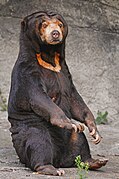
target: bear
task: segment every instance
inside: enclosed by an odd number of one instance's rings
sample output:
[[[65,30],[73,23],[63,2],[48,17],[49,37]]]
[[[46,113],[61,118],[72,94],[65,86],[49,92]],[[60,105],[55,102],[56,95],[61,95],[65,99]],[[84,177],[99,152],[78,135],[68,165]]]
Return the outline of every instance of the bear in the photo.
[[[90,153],[90,149],[85,135],[83,131],[84,127],[81,123],[88,127],[90,135],[94,138],[93,141],[96,145],[101,141],[101,137],[97,129],[93,115],[76,89],[74,84],[65,59],[65,43],[68,32],[68,27],[66,22],[60,14],[52,12],[39,11],[26,16],[21,23],[20,42],[20,46],[18,58],[13,68],[11,79],[11,86],[8,104],[8,119],[11,124],[11,128],[10,129],[13,145],[20,160],[20,162],[24,164],[32,170],[45,175],[62,175],[66,172],[60,168],[69,167],[75,167],[75,160],[76,156],[80,155],[82,161],[88,163],[90,169],[97,169],[103,166],[107,163],[107,159],[93,159]],[[78,125],[75,121],[81,122]]]

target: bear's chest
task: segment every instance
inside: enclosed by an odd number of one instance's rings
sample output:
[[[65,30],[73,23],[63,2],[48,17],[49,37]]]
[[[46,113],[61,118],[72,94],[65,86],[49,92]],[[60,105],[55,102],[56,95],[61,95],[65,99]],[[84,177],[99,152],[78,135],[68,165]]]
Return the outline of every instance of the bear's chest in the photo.
[[[71,92],[71,84],[70,79],[69,79],[67,74],[63,73],[62,71],[58,72],[53,72],[48,70],[47,73],[44,73],[42,79],[43,81],[42,82],[44,86],[46,93],[47,91],[48,96],[54,100],[55,100],[62,97],[66,97],[66,98],[70,96]]]

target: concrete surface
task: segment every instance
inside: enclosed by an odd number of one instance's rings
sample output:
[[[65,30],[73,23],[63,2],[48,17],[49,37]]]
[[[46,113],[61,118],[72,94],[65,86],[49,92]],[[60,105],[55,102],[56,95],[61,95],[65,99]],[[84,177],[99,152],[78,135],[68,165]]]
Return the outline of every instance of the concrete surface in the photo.
[[[66,49],[66,59],[73,77],[76,87],[96,117],[97,110],[108,111],[108,125],[104,125],[98,126],[99,130],[103,137],[102,143],[96,146],[91,144],[90,139],[89,140],[92,153],[95,157],[104,157],[109,158],[108,164],[99,171],[91,171],[87,174],[89,179],[119,179],[119,105],[119,0],[39,0],[32,1],[26,0],[22,1],[16,0],[0,0],[0,74],[0,146],[0,179],[20,179],[51,178],[78,179],[77,173],[76,169],[65,169],[66,175],[62,177],[44,176],[35,175],[31,171],[20,164],[17,156],[13,148],[9,131],[9,124],[7,120],[7,112],[3,111],[4,105],[3,99],[7,100],[10,86],[10,78],[12,69],[17,57],[19,48],[19,39],[20,23],[23,17],[35,11],[42,10],[52,10],[61,13],[66,20],[69,26],[69,34],[67,38]],[[86,130],[86,134],[88,138],[88,133]]]
[[[33,173],[30,169],[26,168],[20,163],[18,158],[13,148],[9,131],[10,124],[7,121],[7,113],[5,112],[0,112],[0,117],[1,115],[0,122],[0,179],[51,179],[79,179],[76,168],[69,168],[64,169],[65,171],[65,175],[61,177],[51,176],[37,175]],[[92,144],[90,139],[88,135],[88,131],[86,129],[86,134],[88,138],[91,149],[91,152],[95,158],[99,158],[103,157],[104,158],[108,158],[109,160],[108,164],[104,167],[97,171],[89,171],[87,177],[89,179],[119,179],[119,130],[119,126],[100,125],[98,128],[103,138],[102,142],[98,145],[96,146]]]

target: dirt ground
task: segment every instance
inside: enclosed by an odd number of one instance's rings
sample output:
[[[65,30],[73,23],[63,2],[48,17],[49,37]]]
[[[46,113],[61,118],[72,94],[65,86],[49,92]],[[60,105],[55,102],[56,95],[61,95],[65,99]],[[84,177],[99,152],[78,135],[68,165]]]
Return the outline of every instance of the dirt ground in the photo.
[[[117,88],[119,80],[119,74],[117,57],[119,56],[119,34],[110,32],[106,34],[100,31],[94,31],[89,28],[81,27],[73,28],[71,18],[67,15],[67,19],[70,24],[71,20],[70,30],[73,29],[75,30],[70,31],[68,42],[69,42],[68,48],[67,59],[69,58],[69,64],[70,68],[73,73],[76,84],[77,82],[77,87],[81,86],[80,87],[82,93],[92,109],[99,109],[96,105],[99,101],[99,106],[104,106],[102,107],[110,112],[110,120],[109,124],[105,125],[99,125],[98,128],[100,132],[103,137],[102,142],[96,146],[92,144],[87,130],[85,130],[86,135],[88,139],[91,150],[92,155],[96,158],[102,158],[100,157],[108,158],[109,160],[106,166],[97,171],[89,171],[87,177],[89,179],[119,179],[119,119],[118,121],[119,112],[118,105],[119,107],[119,102],[117,99],[119,92]],[[12,68],[17,57],[18,53],[19,43],[18,38],[19,34],[20,24],[22,13],[28,13],[24,9],[20,0],[21,6],[18,6],[18,1],[10,1],[14,3],[12,7],[9,0],[1,0],[3,5],[8,2],[9,8],[9,12],[6,5],[4,9],[0,16],[0,55],[0,90],[2,93],[2,98],[8,99],[8,95],[10,87],[10,79]],[[7,120],[7,113],[4,108],[4,103],[2,103],[0,97],[0,179],[55,179],[53,178],[60,179],[79,179],[76,168],[65,168],[65,175],[61,177],[46,176],[33,174],[33,172],[20,163],[18,158],[12,145],[11,137],[9,131],[10,125]],[[111,47],[109,46],[109,50],[103,55],[103,51],[95,52],[95,42],[97,37],[101,37],[102,33],[104,35],[100,41],[105,40],[105,44],[108,45],[109,44],[107,40],[111,40],[113,43]],[[76,53],[73,53],[75,49],[72,38],[75,38],[75,45],[80,44],[80,52],[84,55],[81,56],[82,62],[70,61],[71,55],[75,59]],[[89,79],[91,72],[91,70],[87,71],[88,67],[88,63],[92,64],[92,69],[95,68],[96,64],[98,63],[95,74],[93,74],[94,82],[97,80],[99,85],[98,87],[96,83],[92,92],[92,87],[95,83],[91,83]],[[58,3],[54,3],[54,7],[59,9],[67,14],[71,12],[75,14],[75,11],[68,10],[68,4],[64,4],[70,1],[62,1],[64,3],[60,5]],[[106,70],[100,72],[103,68],[100,59],[104,57],[106,64],[110,60],[105,58],[111,53],[110,62],[110,69],[105,64]],[[33,6],[33,1],[27,1],[28,3],[26,7],[28,9],[29,6],[29,12],[31,11],[30,7],[37,9],[38,6]],[[105,5],[106,9],[112,8],[119,16],[119,11],[117,6],[113,7]],[[105,71],[108,71],[106,78],[110,76],[110,80],[105,86]],[[95,92],[95,88],[100,93],[99,98],[95,99],[97,95],[94,96]],[[77,35],[75,37],[75,33],[79,34],[79,29],[81,35],[79,39],[80,43],[77,39]],[[111,94],[114,99],[110,97],[106,99],[109,89]],[[83,82],[80,82],[80,86],[78,81],[80,75]],[[82,46],[88,50],[83,54],[83,50]],[[90,19],[85,18],[92,22],[93,17],[91,15]],[[72,63],[77,62],[75,69]],[[14,8],[18,7],[18,8],[14,15]],[[116,54],[115,61],[111,58]],[[102,78],[104,80],[104,84],[100,83]],[[79,68],[78,65],[81,66],[82,68],[82,72]],[[41,2],[43,3],[45,8],[45,0]],[[89,52],[92,52],[92,56],[89,56]],[[90,59],[87,63],[87,55]],[[82,67],[85,64],[86,61],[87,67]],[[77,48],[77,58],[79,53]],[[113,72],[115,73],[111,76],[109,75]],[[49,5],[49,9],[51,5],[49,0]],[[84,5],[89,3],[85,1]],[[13,14],[13,17],[11,17],[10,13]],[[72,4],[69,8],[73,8]],[[85,43],[83,40],[85,36]],[[90,47],[92,43],[92,50]],[[18,15],[21,13],[20,18]],[[87,13],[85,17],[88,17]],[[115,18],[119,17],[115,15]],[[87,76],[83,75],[87,73]],[[109,83],[111,82],[113,81],[113,84]],[[112,115],[114,119],[113,118],[111,122]],[[72,36],[71,32],[74,33]],[[92,6],[90,4],[90,9]],[[82,10],[84,12],[88,11]],[[107,45],[105,49],[107,50]],[[112,51],[110,52],[110,47]],[[115,74],[115,79],[113,78]],[[102,45],[99,46],[102,48]],[[83,8],[84,6],[80,6]],[[108,16],[111,18],[112,16]],[[102,92],[106,91],[106,93]],[[96,6],[97,9],[97,3]]]

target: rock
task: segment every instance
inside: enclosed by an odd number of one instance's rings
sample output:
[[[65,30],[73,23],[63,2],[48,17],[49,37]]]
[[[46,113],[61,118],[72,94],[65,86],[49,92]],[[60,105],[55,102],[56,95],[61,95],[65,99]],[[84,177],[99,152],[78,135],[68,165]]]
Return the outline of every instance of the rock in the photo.
[[[110,122],[117,120],[119,116],[119,62],[118,58],[119,54],[119,5],[118,1],[101,0],[101,1],[96,0],[92,1],[81,1],[77,0],[73,1],[71,0],[67,1],[63,0],[60,3],[58,0],[40,1],[31,1],[25,0],[24,2],[20,1],[13,0],[11,1],[5,1],[1,5],[1,34],[1,49],[2,57],[0,63],[3,70],[4,71],[0,72],[1,76],[0,78],[2,82],[1,87],[2,92],[7,98],[10,85],[10,76],[13,65],[17,57],[18,51],[18,39],[20,28],[20,23],[23,17],[35,11],[42,10],[50,10],[56,11],[62,14],[66,20],[69,26],[69,34],[67,39],[66,50],[66,59],[73,77],[74,82],[79,92],[93,112],[96,116],[97,111],[108,111],[109,115],[108,117]],[[4,72],[7,71],[6,77],[4,79]],[[6,18],[2,18],[2,16],[7,16]]]

